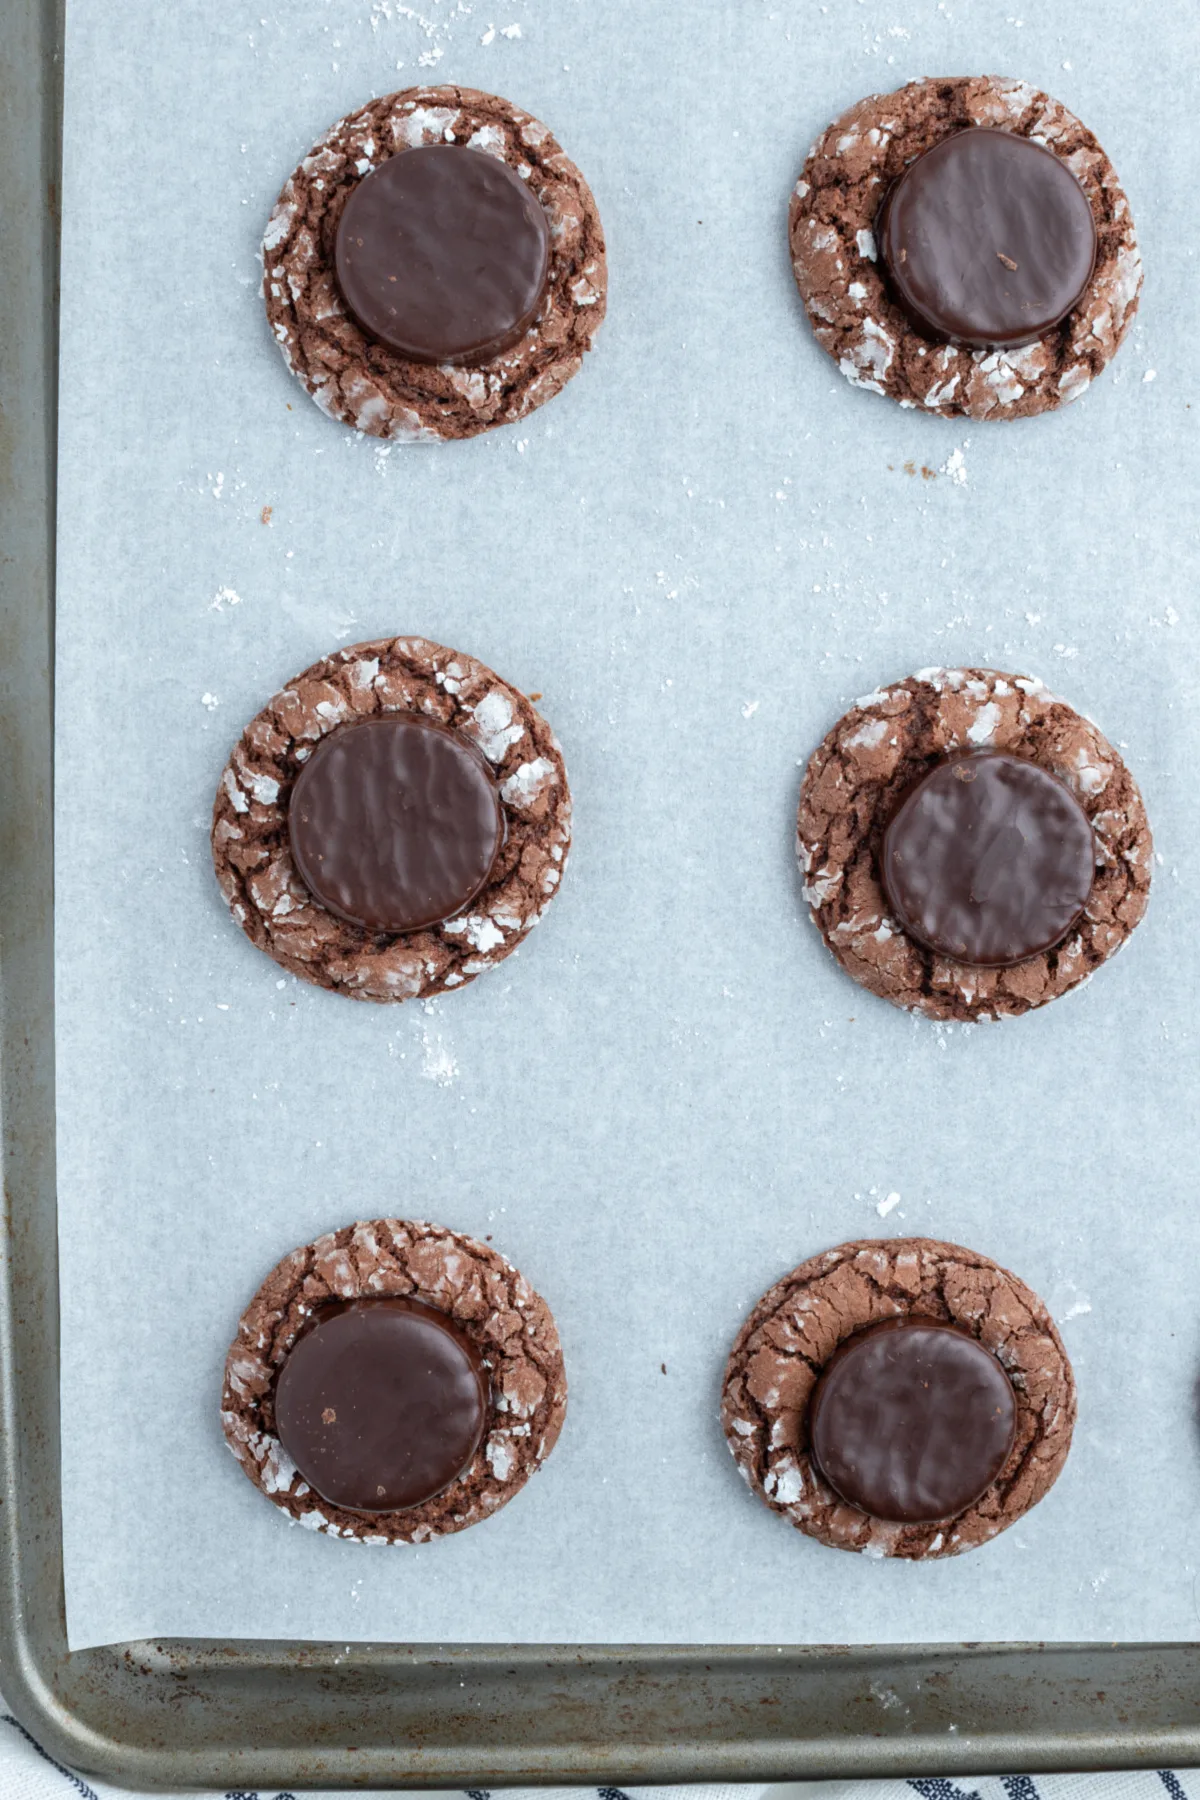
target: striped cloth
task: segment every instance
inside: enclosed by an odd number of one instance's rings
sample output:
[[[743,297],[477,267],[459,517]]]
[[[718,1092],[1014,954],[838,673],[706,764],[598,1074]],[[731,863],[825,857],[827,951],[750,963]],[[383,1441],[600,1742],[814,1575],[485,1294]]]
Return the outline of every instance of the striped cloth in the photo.
[[[633,1800],[1200,1800],[1200,1771],[1161,1771],[1138,1773],[860,1781],[805,1782],[739,1786],[729,1785],[585,1789],[573,1788],[524,1790],[524,1800]],[[104,1781],[85,1778],[49,1757],[0,1702],[0,1800],[120,1800],[131,1792]],[[295,1795],[279,1789],[233,1790],[214,1793],[207,1800],[345,1800],[344,1794],[320,1795],[309,1789]],[[469,1789],[468,1800],[497,1800],[502,1791],[506,1800],[521,1790]],[[409,1800],[447,1800],[446,1791],[416,1791]],[[160,1795],[158,1800],[206,1800],[192,1791]]]

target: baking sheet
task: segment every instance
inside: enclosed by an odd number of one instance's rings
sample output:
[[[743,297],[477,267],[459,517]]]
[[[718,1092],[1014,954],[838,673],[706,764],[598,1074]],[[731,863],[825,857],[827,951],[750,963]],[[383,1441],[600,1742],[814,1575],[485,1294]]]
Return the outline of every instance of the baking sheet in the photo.
[[[297,0],[283,7],[73,0],[68,12],[57,690],[57,992],[65,1591],[71,1646],[167,1634],[443,1641],[781,1642],[1188,1638],[1195,1634],[1200,1471],[1196,1437],[1194,1014],[1198,330],[1191,174],[1200,47],[1185,8],[920,0],[670,7],[535,0],[507,7]],[[206,836],[214,783],[240,727],[285,679],[340,642],[417,631],[477,654],[542,701],[568,756],[578,834],[564,888],[535,937],[496,974],[427,1007],[361,1007],[287,979],[229,923],[211,875]],[[938,661],[1039,673],[1119,741],[1145,792],[1161,857],[1146,925],[1086,990],[1020,1022],[955,1030],[912,1021],[850,984],[807,924],[790,848],[801,765],[852,696]],[[1130,193],[1149,273],[1139,322],[1108,376],[1062,416],[992,428],[923,419],[846,386],[807,335],[785,255],[785,201],[809,142],[852,99],[923,73],[1015,73],[1055,92],[1098,131]],[[456,447],[387,450],[331,424],[288,376],[262,320],[255,249],[275,193],[320,130],[374,91],[445,79],[503,92],[547,121],[593,184],[610,241],[610,314],[582,376],[525,424]],[[980,1553],[922,1568],[837,1555],[785,1528],[738,1481],[716,1422],[722,1358],[747,1308],[784,1269],[843,1238],[918,1233],[956,1239],[997,1257],[1044,1294],[1062,1325],[1080,1383],[1080,1422],[1065,1476],[1035,1512]],[[561,1445],[532,1486],[490,1523],[437,1546],[374,1552],[288,1528],[226,1454],[216,1413],[223,1356],[242,1304],[286,1249],[356,1216],[423,1215],[495,1240],[552,1302],[567,1353],[572,1405]]]

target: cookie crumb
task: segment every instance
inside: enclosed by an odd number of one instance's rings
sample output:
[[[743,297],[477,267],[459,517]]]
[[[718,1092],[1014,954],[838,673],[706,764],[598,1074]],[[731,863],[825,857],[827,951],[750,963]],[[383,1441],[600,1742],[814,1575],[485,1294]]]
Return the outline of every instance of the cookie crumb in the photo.
[[[260,515],[261,523],[265,526],[270,526],[272,522],[273,511],[273,507],[269,505],[264,505]]]
[[[947,476],[955,485],[966,485],[968,481],[968,475],[963,454],[961,449],[956,448],[949,457],[946,463],[942,465],[939,472]]]

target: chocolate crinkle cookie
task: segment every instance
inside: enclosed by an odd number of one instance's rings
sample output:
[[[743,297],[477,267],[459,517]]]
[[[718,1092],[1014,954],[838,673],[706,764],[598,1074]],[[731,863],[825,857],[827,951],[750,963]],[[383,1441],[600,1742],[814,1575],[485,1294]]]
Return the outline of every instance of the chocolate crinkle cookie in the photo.
[[[603,232],[590,188],[545,125],[503,99],[465,87],[413,88],[372,101],[333,126],[286,181],[263,238],[263,293],[270,326],[289,366],[326,413],[361,432],[394,441],[418,443],[461,439],[523,418],[556,394],[579,369],[605,313],[607,274]],[[388,166],[415,150],[421,161],[400,172]],[[340,238],[338,229],[353,198],[358,215]],[[496,159],[504,169],[480,169],[475,156]],[[401,237],[410,253],[397,260]]]
[[[227,1357],[221,1415],[229,1447],[254,1485],[295,1521],[311,1529],[366,1543],[420,1543],[476,1525],[510,1501],[555,1447],[566,1412],[567,1386],[556,1326],[546,1303],[496,1250],[467,1236],[426,1223],[381,1218],[345,1227],[291,1252],[274,1268],[244,1311]]]
[[[571,801],[562,756],[553,733],[528,699],[475,659],[420,638],[383,639],[342,649],[312,665],[276,695],[245,729],[220,779],[213,810],[212,847],[216,877],[234,918],[252,942],[290,973],[356,999],[384,1002],[431,995],[463,985],[510,954],[539,920],[558,889],[570,842]]]
[[[802,1263],[765,1293],[740,1330],[726,1367],[721,1421],[739,1472],[770,1509],[822,1544],[879,1558],[931,1559],[959,1554],[991,1540],[1043,1498],[1058,1477],[1069,1451],[1076,1411],[1074,1379],[1064,1346],[1045,1305],[1024,1283],[986,1257],[949,1243],[920,1239],[851,1242]],[[946,1516],[936,1516],[953,1495],[973,1496]]]
[[[1137,311],[1143,270],[1128,202],[1109,160],[1091,132],[1057,100],[1024,82],[994,77],[917,80],[898,91],[861,100],[823,133],[809,154],[790,201],[789,239],[795,277],[817,340],[853,384],[949,418],[1012,419],[1046,412],[1078,397],[1114,356]]]
[[[982,669],[930,669],[861,698],[835,725],[807,764],[798,808],[797,851],[813,920],[838,962],[859,984],[885,1000],[937,1020],[969,1021],[1020,1015],[1076,987],[1124,945],[1146,911],[1154,849],[1141,795],[1119,753],[1090,721],[1048,692],[1040,680]]]

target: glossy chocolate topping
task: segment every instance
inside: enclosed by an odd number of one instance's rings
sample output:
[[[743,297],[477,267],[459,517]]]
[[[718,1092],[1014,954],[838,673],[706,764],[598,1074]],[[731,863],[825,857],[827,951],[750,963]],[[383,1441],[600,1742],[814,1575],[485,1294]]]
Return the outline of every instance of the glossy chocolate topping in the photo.
[[[1039,765],[1001,753],[983,752],[939,762],[909,794],[884,831],[880,872],[890,908],[905,931],[922,945],[953,960],[978,967],[1009,966],[1054,947],[1069,932],[1087,904],[1095,873],[1095,845],[1090,821],[1068,789]]]
[[[497,787],[480,753],[462,735],[414,713],[394,713],[340,727],[320,742],[295,782],[288,810],[290,843],[297,870],[316,899],[336,916],[381,934],[410,932],[451,918],[464,909],[486,884],[505,835]]]
[[[416,1506],[436,1496],[466,1471],[483,1439],[488,1405],[488,1384],[479,1351],[447,1315],[405,1297],[349,1302],[327,1312],[294,1346],[279,1372],[274,1401],[276,1431],[283,1447],[312,1488],[327,1502],[355,1511],[382,1512]]]
[[[969,128],[939,141],[910,164],[888,193],[877,222],[878,248],[897,299],[919,330],[937,340],[978,348],[1014,348],[1033,343],[1057,324],[1080,302],[1093,273],[1097,241],[1091,206],[1079,181],[1061,159],[1028,138],[1000,130]]]
[[[1001,1471],[1014,1443],[1016,1410],[1013,1386],[998,1360],[971,1335],[955,1325],[910,1315],[876,1324],[844,1342],[821,1373],[808,1414],[812,1454],[826,1481],[850,1504],[878,1519],[906,1523],[931,1523],[953,1517],[977,1501]]]
[[[544,208],[526,183],[499,158],[461,145],[426,145],[394,155],[373,170],[351,192],[339,222],[335,247],[335,272],[344,301],[365,332],[404,357],[423,363],[479,364],[513,346],[535,320],[546,288],[549,264],[549,226]]]

